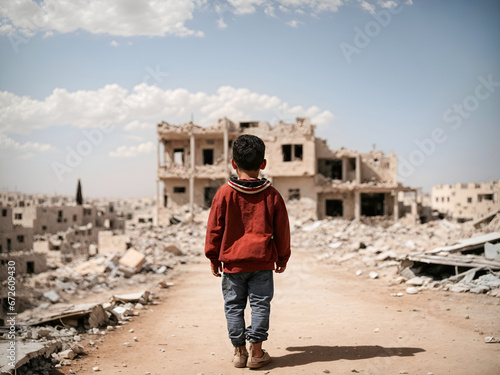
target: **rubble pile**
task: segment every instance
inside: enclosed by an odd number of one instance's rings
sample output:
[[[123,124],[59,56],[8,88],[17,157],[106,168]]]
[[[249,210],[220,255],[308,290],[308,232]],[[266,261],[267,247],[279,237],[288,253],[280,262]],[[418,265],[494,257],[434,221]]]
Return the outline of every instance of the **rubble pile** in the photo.
[[[473,249],[478,254],[460,253],[460,240],[456,252],[446,252],[442,246],[455,245],[458,239],[467,239],[496,231],[500,232],[500,213],[489,224],[477,229],[471,225],[455,223],[447,220],[432,221],[424,224],[417,224],[411,216],[404,218],[397,222],[389,219],[379,217],[363,218],[360,222],[333,218],[322,220],[315,220],[309,213],[307,203],[296,201],[288,204],[293,247],[305,248],[314,253],[318,261],[341,265],[359,276],[365,275],[370,278],[386,278],[392,283],[407,283],[409,289],[407,293],[416,293],[423,288],[439,288],[459,292],[468,291],[476,293],[485,293],[500,297],[500,271],[500,263],[499,259],[489,260],[484,257],[484,248],[481,243]],[[439,250],[439,257],[446,258],[436,265],[431,261],[429,267],[423,254],[434,253]],[[470,268],[475,271],[467,277],[457,277],[457,273],[471,272]],[[411,262],[407,259],[420,261]]]
[[[19,284],[25,287],[23,292],[33,308],[19,314],[18,334],[20,347],[24,347],[25,355],[19,363],[18,374],[48,374],[51,366],[71,365],[72,360],[110,331],[121,327],[149,304],[155,304],[149,292],[127,295],[114,295],[109,302],[77,304],[78,299],[120,288],[141,285],[146,288],[159,286],[166,288],[173,285],[166,280],[178,266],[203,253],[207,217],[210,212],[196,207],[193,218],[183,206],[170,220],[171,224],[165,227],[157,227],[150,224],[129,224],[124,235],[113,237],[112,233],[103,234],[102,249],[96,248],[84,261],[76,259],[68,264],[57,264],[53,270],[30,276],[20,276]],[[433,221],[419,225],[414,217],[408,216],[396,222],[389,218],[375,217],[354,221],[335,218],[316,220],[314,202],[303,199],[288,202],[293,248],[307,249],[317,261],[339,265],[360,277],[388,280],[391,285],[403,284],[406,294],[414,294],[425,288],[436,288],[459,292],[485,293],[500,297],[500,217],[500,213],[487,222],[476,224],[460,224],[446,220]],[[393,293],[400,298],[405,293]]]
[[[121,328],[135,316],[140,315],[140,310],[144,309],[149,305],[156,305],[155,296],[147,291],[123,295],[113,295],[110,302],[106,302],[76,305],[70,305],[58,304],[53,306],[42,315],[37,311],[22,314],[18,317],[23,318],[24,324],[19,325],[17,349],[20,353],[17,363],[17,374],[22,375],[42,374],[48,375],[53,367],[69,366],[73,365],[73,359],[87,351],[89,347],[94,347],[101,338],[109,332]]]
[[[181,225],[173,225],[166,227],[155,227],[151,225],[134,226],[127,230],[127,234],[130,238],[129,248],[125,252],[101,254],[97,248],[97,254],[85,261],[77,260],[67,264],[53,264],[54,270],[45,272],[28,277],[23,275],[21,283],[25,288],[33,307],[37,306],[42,300],[42,308],[51,303],[64,302],[72,302],[78,299],[84,298],[91,293],[108,291],[123,285],[125,278],[128,285],[148,284],[155,285],[169,276],[176,265],[186,263],[188,259],[200,254],[203,250],[204,242],[204,227],[193,223],[185,223]]]

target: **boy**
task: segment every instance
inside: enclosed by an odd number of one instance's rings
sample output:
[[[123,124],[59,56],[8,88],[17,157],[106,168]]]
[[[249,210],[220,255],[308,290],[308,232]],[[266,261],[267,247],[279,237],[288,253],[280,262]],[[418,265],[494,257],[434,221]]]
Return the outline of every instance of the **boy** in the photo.
[[[235,367],[259,368],[271,362],[271,358],[267,352],[262,349],[262,342],[268,338],[270,306],[274,291],[272,270],[278,273],[284,272],[290,255],[290,234],[288,217],[285,204],[281,196],[268,180],[258,178],[260,170],[266,168],[265,146],[261,138],[251,135],[242,135],[234,143],[232,165],[239,177],[233,177],[219,189],[213,199],[207,227],[205,254],[210,260],[213,276],[222,277],[222,285],[225,312],[229,337],[235,349],[233,363]],[[248,297],[251,308],[251,325],[245,329],[244,313]],[[246,348],[246,340],[250,341],[250,354]]]

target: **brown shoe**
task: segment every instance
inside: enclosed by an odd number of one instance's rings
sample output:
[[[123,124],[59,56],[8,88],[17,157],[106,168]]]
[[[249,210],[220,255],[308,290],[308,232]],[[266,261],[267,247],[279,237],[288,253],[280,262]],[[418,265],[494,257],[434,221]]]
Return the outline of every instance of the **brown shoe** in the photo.
[[[246,348],[235,347],[235,351],[234,355],[233,362],[234,367],[238,368],[242,368],[245,367],[249,356],[247,351]]]
[[[264,366],[268,364],[272,361],[272,359],[268,353],[264,350],[262,350],[264,354],[261,358],[255,357],[253,357],[251,352],[250,356],[247,363],[247,367],[252,368],[259,368]]]

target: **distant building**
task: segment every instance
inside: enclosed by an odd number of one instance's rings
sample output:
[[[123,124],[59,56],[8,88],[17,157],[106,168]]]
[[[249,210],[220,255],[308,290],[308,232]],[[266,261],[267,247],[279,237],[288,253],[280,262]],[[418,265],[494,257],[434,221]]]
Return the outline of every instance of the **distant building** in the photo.
[[[114,209],[114,205],[110,203],[77,205],[69,197],[28,195],[19,193],[0,193],[0,274],[5,275],[6,263],[10,260],[15,260],[18,273],[38,273],[46,270],[45,254],[33,251],[34,235],[56,235],[56,240],[51,239],[47,245],[47,249],[59,250],[66,260],[70,260],[77,256],[87,257],[89,245],[97,243],[99,230],[112,230],[123,231],[125,227],[125,218]]]
[[[377,150],[365,153],[344,149],[330,150],[324,139],[315,137],[314,127],[308,118],[299,118],[292,124],[281,122],[274,127],[265,122],[241,122],[236,124],[224,117],[213,126],[202,127],[189,123],[176,126],[163,122],[158,125],[158,176],[157,185],[158,225],[168,224],[170,211],[178,206],[189,205],[192,213],[194,204],[209,209],[213,197],[218,188],[225,183],[233,171],[230,163],[233,141],[242,134],[253,134],[262,138],[266,144],[266,157],[268,165],[261,175],[271,180],[286,200],[309,198],[316,203],[315,216],[319,218],[331,216],[357,220],[362,216],[393,216],[396,220],[401,216],[398,192],[413,192],[416,196],[416,189],[404,187],[397,182],[397,157],[391,152],[388,156]]]
[[[442,214],[461,221],[471,220],[476,219],[489,213],[500,209],[500,180],[495,181],[478,183],[467,183],[443,184],[437,185],[432,188],[432,208]]]

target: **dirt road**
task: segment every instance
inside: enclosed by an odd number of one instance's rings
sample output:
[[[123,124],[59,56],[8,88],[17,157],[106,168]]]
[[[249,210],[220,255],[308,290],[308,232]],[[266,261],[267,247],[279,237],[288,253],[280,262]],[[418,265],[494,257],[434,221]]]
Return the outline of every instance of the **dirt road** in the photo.
[[[484,336],[500,336],[500,299],[481,295],[449,293],[441,291],[424,291],[418,294],[393,297],[391,293],[404,291],[404,285],[390,286],[387,281],[370,279],[364,275],[358,277],[338,266],[326,265],[310,260],[306,250],[295,250],[285,274],[275,275],[276,293],[272,308],[270,338],[264,345],[274,359],[273,363],[259,370],[233,368],[231,362],[233,349],[227,337],[219,279],[210,274],[208,262],[202,256],[189,264],[183,265],[172,289],[159,291],[162,304],[143,311],[134,321],[102,337],[102,341],[92,338],[99,348],[93,349],[84,341],[88,354],[75,360],[71,369],[80,374],[94,374],[93,367],[98,366],[103,374],[189,374],[247,374],[251,372],[261,372],[273,374],[350,374],[355,373],[381,375],[406,373],[416,375],[435,374],[500,375],[500,344],[484,344]],[[60,373],[70,374],[70,367],[63,367]],[[123,346],[123,342],[131,342],[130,347]]]

